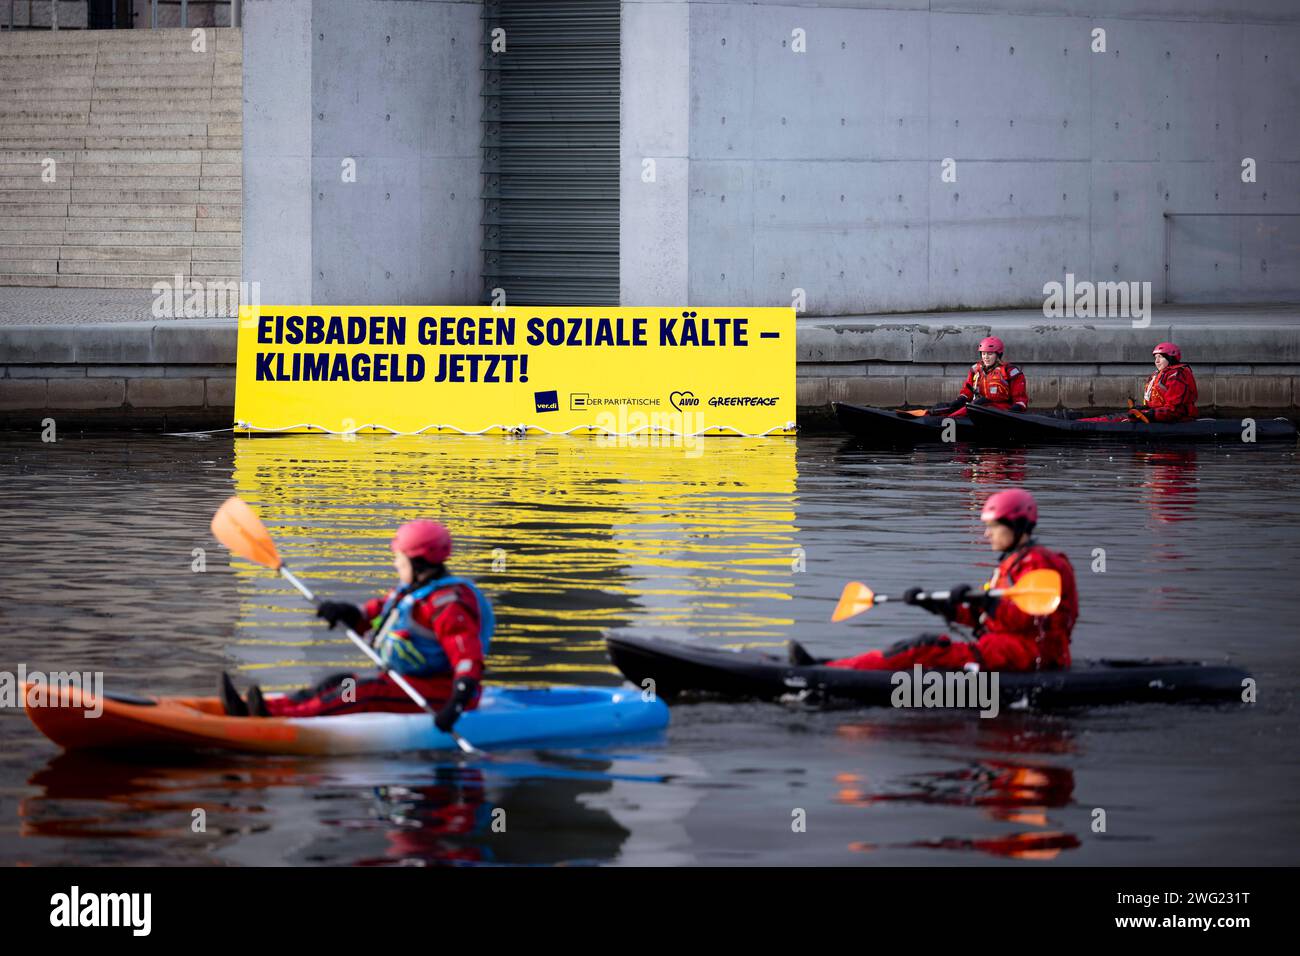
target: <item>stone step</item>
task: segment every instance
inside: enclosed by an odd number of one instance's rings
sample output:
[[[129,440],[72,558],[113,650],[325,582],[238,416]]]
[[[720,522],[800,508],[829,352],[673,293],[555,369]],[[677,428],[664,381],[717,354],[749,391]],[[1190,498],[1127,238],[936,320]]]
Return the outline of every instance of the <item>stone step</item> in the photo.
[[[56,272],[58,263],[56,258],[44,259],[18,259],[0,258],[0,274],[46,274]]]
[[[145,183],[160,179],[169,179],[173,178],[190,179],[204,174],[202,162],[184,163],[115,163],[79,162],[72,165],[74,182],[86,180],[104,181],[109,185],[116,179],[138,180]]]
[[[117,246],[126,246],[143,250],[148,247],[157,246],[170,246],[176,248],[185,248],[191,246],[200,236],[191,229],[184,231],[95,231],[78,229],[74,231],[70,229],[60,234],[60,245],[67,244],[87,247],[100,245]],[[214,233],[213,235],[228,235],[223,233]],[[0,237],[8,235],[0,232]]]
[[[101,275],[106,276],[119,275],[128,276],[155,275],[159,273],[175,273],[188,274],[191,266],[188,257],[181,259],[166,260],[145,259],[106,261],[82,260],[63,260],[57,263],[59,275]],[[2,264],[0,264],[0,271],[5,271]],[[31,272],[47,271],[32,269]]]
[[[43,148],[40,152],[42,156],[51,156],[51,151],[64,150],[77,150],[85,147],[85,137],[47,137],[42,139]],[[31,144],[23,138],[6,139],[0,136],[0,153],[19,150]]]
[[[156,283],[174,283],[174,275],[152,275],[148,274],[136,275],[94,274],[59,274],[53,284],[62,288],[134,289],[152,289]],[[186,272],[183,277],[189,277]]]
[[[134,192],[142,190],[177,190],[194,192],[196,202],[200,181],[198,173],[190,176],[102,176],[78,175],[74,173],[70,186],[75,193],[96,192],[109,190]],[[0,177],[0,188],[4,188],[5,180]],[[82,201],[98,201],[86,199]]]
[[[134,76],[110,77],[96,81],[94,86],[95,92],[101,96],[116,95],[118,91],[150,91],[165,95],[169,92],[188,89],[209,89],[213,82],[213,78],[209,76],[174,77],[161,79],[138,73]]]
[[[208,217],[195,219],[195,228],[197,232],[229,232],[239,234],[242,230],[242,221],[238,218],[215,218]]]
[[[197,218],[201,220],[205,218],[233,220],[242,220],[242,205],[228,205],[201,203],[197,207]]]
[[[242,163],[204,162],[202,166],[202,177],[226,177],[238,179],[242,178]]]
[[[48,183],[43,180],[41,167],[34,165],[27,168],[28,172],[22,175],[5,174],[0,167],[0,191],[24,190],[29,194],[23,198],[7,201],[51,201],[51,199],[41,199],[36,196],[50,196],[54,193],[68,188],[71,178],[70,173],[58,179],[53,183]],[[62,197],[59,201],[69,201],[67,197]]]
[[[42,275],[24,275],[0,273],[0,287],[56,287],[58,276],[52,274]]]
[[[187,48],[183,51],[145,50],[99,50],[97,54],[97,63],[102,66],[118,65],[139,67],[138,73],[148,73],[151,66],[202,65],[211,68],[215,62],[215,52],[210,50],[200,53]]]
[[[61,261],[82,260],[150,261],[154,260],[185,261],[191,258],[189,245],[172,245],[144,246],[132,244],[126,245],[64,245],[60,246],[61,252],[55,254]],[[3,255],[4,247],[0,247],[0,255]]]
[[[131,62],[105,62],[102,55],[94,72],[95,78],[102,79],[113,77],[131,77],[146,75],[158,77],[196,75],[211,77],[215,68],[220,68],[221,64],[209,57],[201,60],[160,64],[156,63],[143,68],[139,67],[131,57]]]
[[[66,186],[52,189],[8,189],[0,188],[0,204],[15,203],[51,203],[67,205],[71,200],[71,192]]]
[[[14,47],[35,48],[93,45],[101,48],[110,47],[116,49],[143,49],[155,46],[168,49],[189,49],[192,39],[192,29],[168,28],[148,29],[147,19],[135,29],[66,33],[53,33],[48,31],[7,33],[3,42]],[[209,48],[215,43],[219,46],[226,44],[240,45],[241,29],[229,27],[205,27]],[[33,0],[34,7],[49,0]],[[30,0],[18,0],[19,9]],[[7,26],[7,6],[4,17],[0,18]],[[73,0],[64,0],[71,5]],[[83,6],[85,0],[78,0]]]
[[[0,149],[0,165],[12,165],[41,164],[47,159],[54,159],[61,170],[65,164],[106,163],[117,165],[135,165],[141,168],[161,164],[198,164],[205,159],[204,152],[199,150],[131,151],[103,150],[68,150]],[[226,157],[220,157],[212,162],[231,162]]]
[[[10,244],[28,246],[39,246],[44,245],[58,247],[65,241],[65,234],[62,229],[44,230],[7,229],[0,226],[0,244]]]
[[[139,111],[103,111],[92,108],[87,110],[83,122],[89,124],[142,124],[146,123],[173,124],[204,124],[208,133],[212,133],[211,124],[234,124],[235,129],[229,132],[242,132],[242,113],[235,110],[212,110],[205,106],[192,109],[163,111],[147,104],[143,101],[132,101],[141,104]]]
[[[190,264],[191,275],[196,278],[213,279],[221,279],[238,281],[240,270],[239,260],[226,262],[194,262]]]
[[[192,247],[190,256],[192,263],[205,262],[233,262],[237,272],[242,250],[238,247]]]
[[[6,238],[11,234],[3,233],[0,237],[0,261],[7,260],[16,260],[20,258],[26,258],[48,260],[58,260],[60,253],[60,245],[28,243],[8,244]]]
[[[72,217],[61,223],[69,236],[83,232],[153,232],[158,233],[193,232],[197,226],[197,220],[193,218],[147,218],[128,216]]]
[[[204,135],[187,135],[154,137],[142,136],[119,136],[87,135],[84,140],[84,148],[90,150],[158,150],[214,147],[227,148],[228,144],[223,137],[218,145]],[[3,131],[0,129],[0,142],[3,142]]]
[[[8,218],[66,218],[69,204],[18,203],[0,203],[0,220]]]
[[[95,110],[103,104],[119,103],[125,104],[135,100],[145,100],[163,107],[168,107],[193,101],[211,101],[219,98],[224,102],[228,102],[233,98],[223,93],[222,97],[213,97],[211,88],[207,86],[188,86],[184,87],[170,87],[165,90],[148,87],[119,87],[111,89],[94,89],[91,94]]]
[[[23,138],[38,142],[49,136],[88,136],[137,137],[153,139],[186,136],[205,136],[208,132],[208,123],[169,124],[137,123],[108,121],[94,124],[28,124],[16,122],[7,122],[0,117],[0,136],[6,139]]]
[[[76,204],[157,205],[168,205],[200,203],[211,206],[228,206],[242,203],[242,193],[237,190],[215,190],[209,191],[174,189],[153,189],[141,190],[119,189],[72,189],[67,196],[50,198],[42,197],[41,201],[58,201]],[[0,202],[32,201],[32,193],[14,190],[15,195],[9,198],[0,190]]]
[[[30,104],[12,104],[0,99],[0,124],[58,124],[62,125],[75,124],[86,124],[92,121],[89,104],[80,109],[33,109]]]
[[[120,218],[118,217],[169,219],[194,219],[196,215],[196,203],[177,203],[173,204],[155,203],[150,204],[138,203],[71,203],[67,208],[68,218]]]
[[[119,99],[95,98],[91,105],[92,115],[119,113],[130,115],[153,111],[164,112],[181,111],[193,114],[203,112],[206,116],[216,112],[226,112],[234,114],[242,114],[242,100],[225,97],[216,100],[209,98],[198,100],[192,97],[186,98],[163,97],[155,99]]]

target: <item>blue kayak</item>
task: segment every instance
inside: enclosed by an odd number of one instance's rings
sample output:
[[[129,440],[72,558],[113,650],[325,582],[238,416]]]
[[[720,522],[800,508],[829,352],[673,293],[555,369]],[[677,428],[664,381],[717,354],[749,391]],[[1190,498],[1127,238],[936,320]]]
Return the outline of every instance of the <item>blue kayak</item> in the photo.
[[[49,738],[66,749],[205,749],[272,754],[325,755],[456,749],[454,738],[436,729],[427,713],[365,713],[307,718],[226,716],[218,698],[151,697],[104,694],[100,699],[72,688],[44,689],[24,684],[24,700],[30,720]],[[660,730],[669,724],[668,707],[659,699],[644,700],[640,689],[572,686],[517,688],[487,685],[477,709],[464,713],[455,729],[476,747],[506,747],[542,741],[560,742]]]

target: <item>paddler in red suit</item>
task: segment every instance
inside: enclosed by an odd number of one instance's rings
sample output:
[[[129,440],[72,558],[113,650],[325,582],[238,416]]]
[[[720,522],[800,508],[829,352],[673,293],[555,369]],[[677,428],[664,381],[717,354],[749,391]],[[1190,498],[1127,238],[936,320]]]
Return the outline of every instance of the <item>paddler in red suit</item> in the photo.
[[[401,525],[391,543],[399,585],[360,606],[345,602],[321,602],[316,613],[332,627],[341,622],[367,638],[388,667],[400,674],[439,710],[434,722],[439,730],[450,731],[463,712],[478,707],[485,656],[495,627],[495,615],[487,598],[470,580],[450,574],[444,563],[452,553],[451,532],[439,522],[419,518]],[[419,707],[386,673],[334,674],[316,685],[283,697],[266,698],[255,684],[245,700],[239,696],[228,675],[222,673],[219,691],[226,715],[261,717],[320,717],[362,712],[418,712]]]
[[[989,336],[979,343],[980,360],[972,365],[957,398],[951,403],[937,405],[926,410],[929,415],[949,417],[965,417],[967,405],[983,405],[1007,411],[1025,411],[1028,405],[1027,388],[1024,374],[1017,366],[1003,363],[1001,359],[1006,347],[999,337]]]
[[[972,663],[984,670],[1027,671],[1069,668],[1070,662],[1069,639],[1079,611],[1073,568],[1065,555],[1038,544],[1032,537],[1037,521],[1037,503],[1024,489],[1008,489],[989,496],[980,515],[985,524],[985,537],[994,551],[1001,552],[1001,559],[989,583],[988,590],[1007,588],[1027,572],[1037,569],[1053,569],[1061,575],[1061,600],[1056,610],[1043,617],[1030,616],[1015,605],[1013,600],[993,598],[964,584],[952,589],[947,600],[919,599],[920,589],[909,589],[902,600],[974,629],[976,642],[955,641],[947,635],[924,635],[854,657],[826,662],[826,666],[865,670],[907,670],[916,664],[933,669],[960,669]],[[789,650],[792,664],[819,663],[793,641]]]
[[[1126,414],[1080,419],[1084,421],[1138,421],[1150,423],[1173,423],[1193,421],[1200,415],[1197,407],[1198,391],[1196,381],[1191,368],[1182,362],[1181,350],[1173,342],[1163,342],[1156,345],[1152,354],[1156,370],[1145,386],[1142,404],[1129,409]]]

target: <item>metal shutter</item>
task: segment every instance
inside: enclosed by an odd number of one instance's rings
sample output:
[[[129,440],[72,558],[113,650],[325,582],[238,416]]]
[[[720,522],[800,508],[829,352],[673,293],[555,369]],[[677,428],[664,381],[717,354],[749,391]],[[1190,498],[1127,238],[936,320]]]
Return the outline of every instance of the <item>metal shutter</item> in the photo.
[[[619,155],[620,0],[485,0],[483,16],[484,68],[483,97],[484,302],[489,301],[493,287],[504,288],[508,305],[555,304],[617,305],[619,301]],[[491,53],[491,30],[505,29],[506,53]]]

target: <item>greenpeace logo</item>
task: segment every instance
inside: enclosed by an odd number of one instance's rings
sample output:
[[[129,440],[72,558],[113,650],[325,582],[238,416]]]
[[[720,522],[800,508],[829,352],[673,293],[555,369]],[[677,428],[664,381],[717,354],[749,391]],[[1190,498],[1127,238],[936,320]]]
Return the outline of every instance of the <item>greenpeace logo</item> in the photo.
[[[558,412],[559,408],[558,394],[557,390],[535,392],[535,407],[537,413],[552,412]]]
[[[726,397],[714,396],[707,401],[710,407],[729,407],[733,406],[746,407],[774,407],[779,399],[775,396],[732,396]]]
[[[151,931],[151,893],[81,893],[77,885],[73,885],[69,893],[58,893],[51,897],[50,925],[56,927],[131,927],[135,936],[148,936]]]

